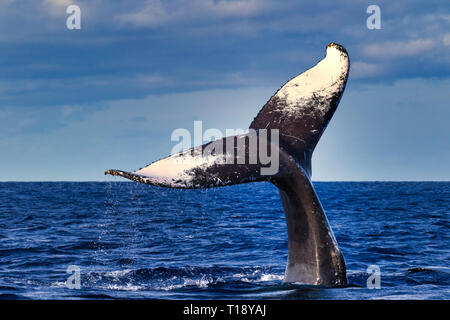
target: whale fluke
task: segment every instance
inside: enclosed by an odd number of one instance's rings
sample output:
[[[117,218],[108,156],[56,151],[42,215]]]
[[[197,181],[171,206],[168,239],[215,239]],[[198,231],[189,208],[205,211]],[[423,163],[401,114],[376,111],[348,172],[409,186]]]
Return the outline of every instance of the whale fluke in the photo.
[[[115,175],[139,182],[157,186],[175,188],[207,188],[261,181],[269,181],[278,187],[286,217],[288,233],[288,258],[284,281],[318,285],[346,285],[346,272],[345,263],[325,214],[311,182],[311,159],[313,151],[338,105],[346,85],[350,65],[347,51],[340,45],[332,43],[327,46],[325,57],[313,67],[289,81],[275,93],[263,107],[251,124],[249,133],[222,139],[175,154],[132,172],[108,169],[105,174]],[[268,148],[277,161],[277,167],[275,171],[265,158],[255,157],[255,154],[267,153]],[[225,147],[231,140],[234,147],[230,150]],[[226,150],[225,154],[217,151]]]

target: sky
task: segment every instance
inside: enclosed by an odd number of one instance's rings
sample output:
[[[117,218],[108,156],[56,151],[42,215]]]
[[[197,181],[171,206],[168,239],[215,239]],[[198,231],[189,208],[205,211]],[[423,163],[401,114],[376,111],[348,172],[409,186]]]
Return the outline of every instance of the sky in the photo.
[[[180,0],[174,1],[140,0],[115,1],[101,0],[1,0],[0,6],[0,181],[90,181],[121,180],[103,175],[105,169],[135,170],[168,155],[177,142],[171,141],[171,133],[179,127],[193,131],[194,120],[202,120],[204,129],[247,128],[265,102],[288,80],[311,67],[324,57],[327,43],[336,42],[346,47],[350,57],[351,67],[346,89],[337,111],[320,141],[313,156],[313,181],[450,180],[450,3],[446,1],[360,1]],[[81,10],[81,29],[68,30],[66,8],[75,3]],[[378,4],[381,12],[381,29],[369,29],[365,23],[371,14],[366,12],[368,5]]]

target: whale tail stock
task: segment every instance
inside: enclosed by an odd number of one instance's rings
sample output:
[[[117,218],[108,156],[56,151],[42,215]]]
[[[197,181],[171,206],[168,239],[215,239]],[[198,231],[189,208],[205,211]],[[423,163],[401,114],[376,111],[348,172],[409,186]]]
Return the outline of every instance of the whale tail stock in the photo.
[[[278,187],[286,218],[288,233],[288,259],[284,281],[318,285],[346,285],[346,276],[345,263],[325,214],[311,182],[311,158],[314,149],[336,109],[345,88],[349,69],[349,57],[344,47],[334,43],[327,45],[325,57],[313,67],[289,81],[273,95],[261,110],[250,125],[251,134],[229,137],[205,144],[152,163],[146,167],[133,172],[117,170],[107,170],[105,174],[117,175],[139,182],[158,186],[176,188],[206,188],[260,181],[269,181]],[[253,157],[255,153],[267,152],[269,147],[271,156],[276,155],[277,170],[268,170],[266,161]],[[224,153],[217,151],[224,150],[229,144],[231,140],[234,147]],[[252,140],[256,146],[252,148]]]

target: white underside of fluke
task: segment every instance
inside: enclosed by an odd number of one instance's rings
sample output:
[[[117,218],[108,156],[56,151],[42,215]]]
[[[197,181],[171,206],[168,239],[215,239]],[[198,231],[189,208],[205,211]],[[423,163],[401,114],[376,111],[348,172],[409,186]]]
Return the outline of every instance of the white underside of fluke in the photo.
[[[189,187],[192,183],[194,176],[194,169],[199,169],[204,170],[212,165],[223,163],[223,156],[204,155],[200,154],[196,155],[192,155],[191,149],[190,150],[177,154],[171,156],[155,162],[146,167],[136,171],[133,173],[149,179],[157,184],[171,185],[175,187]]]
[[[337,48],[331,45],[327,49],[325,58],[313,67],[286,83],[274,96],[287,103],[279,106],[283,109],[276,110],[289,115],[302,114],[306,106],[309,105],[308,101],[315,99],[324,102],[319,104],[315,104],[315,111],[325,114],[329,105],[329,101],[337,92],[342,91],[345,85],[345,79],[343,76],[347,72],[349,65],[348,56]]]

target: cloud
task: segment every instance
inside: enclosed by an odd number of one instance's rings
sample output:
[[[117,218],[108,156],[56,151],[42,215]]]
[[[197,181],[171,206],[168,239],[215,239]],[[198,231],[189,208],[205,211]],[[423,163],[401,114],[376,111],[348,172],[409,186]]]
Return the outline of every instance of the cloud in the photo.
[[[198,22],[199,20],[216,21],[217,19],[236,18],[248,18],[256,15],[269,9],[272,5],[269,1],[245,0],[228,1],[224,0],[215,1],[211,0],[204,0],[176,1],[170,2],[159,0],[147,0],[142,8],[130,13],[125,13],[120,16],[120,20],[130,23],[136,26],[146,26],[154,27],[171,24],[178,24],[181,22]]]
[[[62,78],[52,78],[43,80],[39,78],[23,79],[0,80],[0,101],[1,103],[0,110],[6,106],[22,106],[36,107],[48,105],[63,105],[69,103],[89,102],[82,99],[88,97],[91,102],[111,99],[116,93],[125,88],[131,89],[135,94],[138,92],[144,93],[148,91],[160,90],[174,86],[174,81],[167,76],[162,76],[158,74],[149,74],[141,73],[132,75],[77,75],[69,76]]]
[[[450,33],[448,33],[443,36],[443,40],[442,41],[445,46],[450,46]]]
[[[74,0],[44,0],[44,4],[50,11],[53,15],[61,15],[61,13],[65,13],[65,9],[70,5],[74,4]]]
[[[356,4],[352,1],[307,1],[239,0],[233,1],[193,0],[157,1],[55,0],[29,1],[25,7],[21,1],[0,1],[0,59],[1,63],[0,84],[0,105],[23,106],[65,105],[69,101],[73,103],[91,103],[111,99],[139,98],[152,93],[160,93],[257,86],[277,86],[318,61],[323,55],[325,45],[333,40],[342,44],[349,50],[352,63],[351,77],[357,81],[394,81],[401,78],[447,76],[450,68],[450,35],[448,31],[450,20],[444,5],[395,2],[381,2],[383,30],[367,30],[365,23],[367,3]],[[83,29],[79,32],[67,31],[65,5],[73,2],[81,7]]]
[[[365,45],[363,49],[364,54],[369,57],[384,58],[397,58],[402,57],[415,56],[421,54],[434,48],[439,44],[436,40],[432,39],[413,39],[415,40],[392,42],[394,41],[385,42],[374,44]]]
[[[380,75],[385,69],[382,65],[378,64],[362,62],[363,61],[356,61],[351,63],[350,75],[351,77],[356,79],[365,78],[369,78]]]

